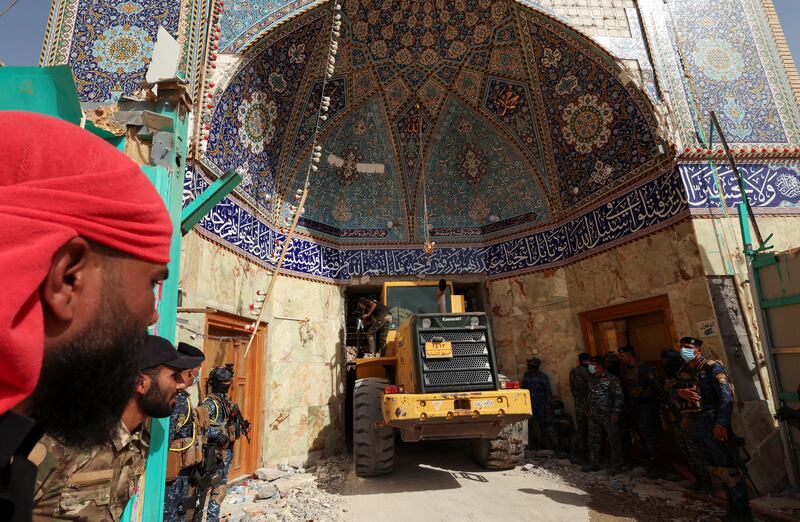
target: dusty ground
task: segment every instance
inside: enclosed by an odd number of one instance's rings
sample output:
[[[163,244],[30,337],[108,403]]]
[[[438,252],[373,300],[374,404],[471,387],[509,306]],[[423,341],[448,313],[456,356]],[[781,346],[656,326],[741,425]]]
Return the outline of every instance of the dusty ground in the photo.
[[[281,470],[259,470],[260,479],[254,478],[233,486],[223,506],[229,522],[290,521],[376,521],[430,522],[441,521],[506,521],[532,517],[546,521],[617,521],[621,520],[668,521],[718,520],[724,511],[707,502],[688,498],[678,483],[631,476],[631,472],[612,477],[602,473],[584,473],[567,461],[529,456],[525,465],[506,471],[487,471],[477,466],[470,456],[468,444],[463,441],[399,444],[396,456],[395,471],[387,476],[369,479],[357,478],[346,458],[335,458],[306,469],[285,467]],[[800,513],[797,499],[765,499],[758,502],[774,509],[782,507],[787,520]]]

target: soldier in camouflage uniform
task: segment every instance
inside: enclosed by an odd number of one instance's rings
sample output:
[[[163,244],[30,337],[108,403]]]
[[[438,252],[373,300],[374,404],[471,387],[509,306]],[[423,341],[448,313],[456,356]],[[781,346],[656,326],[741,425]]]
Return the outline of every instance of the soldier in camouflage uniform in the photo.
[[[547,434],[547,414],[552,397],[552,393],[548,376],[540,370],[541,361],[536,356],[527,360],[528,370],[524,373],[522,381],[522,388],[528,390],[531,398],[532,416],[528,421],[529,431],[528,430],[529,445],[530,449],[544,449],[549,446]]]
[[[588,400],[587,398],[589,373],[588,368],[591,358],[590,354],[583,352],[578,355],[579,364],[569,374],[570,388],[573,398],[575,409],[575,422],[577,426],[576,435],[574,461],[579,462],[586,461],[587,455],[588,420],[587,419]]]
[[[565,458],[568,454],[572,447],[572,440],[575,429],[573,421],[571,417],[564,409],[564,403],[560,399],[552,400],[548,413],[547,422],[547,433],[551,448],[556,451],[557,458]]]
[[[34,449],[30,457],[37,465],[37,481],[34,498],[33,521],[40,522],[53,520],[98,521],[118,521],[129,500],[137,491],[144,468],[149,439],[143,425],[148,416],[167,417],[174,404],[178,390],[186,387],[181,371],[199,364],[197,360],[180,354],[166,339],[150,335],[147,344],[141,349],[140,358],[142,368],[134,393],[122,415],[122,419],[112,439],[108,444],[87,448],[69,447],[47,434]]]
[[[144,471],[148,437],[140,425],[131,433],[121,421],[111,443],[103,446],[86,449],[65,446],[47,434],[34,449],[31,459],[38,467],[34,501],[33,522],[41,522],[54,520],[99,521],[118,521],[130,498],[136,493],[140,478]]]
[[[630,346],[623,346],[618,351],[622,365],[621,370],[622,382],[626,400],[626,414],[632,427],[638,432],[641,441],[648,454],[648,470],[652,479],[662,475],[663,466],[657,446],[657,438],[659,430],[659,395],[661,387],[654,367],[648,364],[638,360],[634,348]]]
[[[620,472],[622,467],[622,451],[619,427],[620,419],[624,403],[624,397],[620,381],[613,375],[605,370],[605,359],[601,356],[596,356],[588,368],[590,375],[588,382],[588,398],[589,464],[583,467],[583,471],[596,471],[600,469],[604,438],[607,442],[610,452],[610,472],[615,473]]]
[[[204,422],[198,416],[207,418],[207,413],[192,407],[191,398],[187,390],[179,390],[175,405],[170,417],[169,439],[170,447],[167,466],[167,480],[165,494],[163,522],[186,522],[187,513],[183,505],[183,500],[193,496],[193,483],[192,476],[197,465],[202,459],[202,447]],[[179,343],[177,351],[204,361],[204,355],[201,350],[185,343]],[[199,366],[186,371],[185,381],[194,384],[199,370]]]
[[[661,352],[661,358],[665,379],[662,404],[662,415],[680,449],[686,457],[689,468],[697,480],[688,489],[708,494],[713,493],[710,475],[708,469],[708,463],[688,434],[686,430],[680,428],[682,413],[678,404],[670,398],[670,394],[677,388],[678,381],[690,378],[688,374],[679,374],[683,362],[678,351],[670,348]]]
[[[719,477],[726,490],[729,507],[726,520],[752,520],[748,493],[745,478],[736,465],[727,442],[731,434],[731,421],[733,406],[733,388],[724,366],[718,361],[708,360],[703,357],[702,341],[695,338],[685,337],[680,340],[681,348],[681,356],[685,363],[678,373],[689,374],[691,386],[683,386],[674,390],[675,397],[681,400],[696,404],[695,411],[687,412],[682,426],[687,430],[689,436],[711,464],[710,472]]]
[[[209,442],[215,442],[219,448],[223,448],[223,458],[224,464],[222,484],[214,488],[211,493],[211,497],[208,503],[207,522],[219,522],[220,506],[227,492],[227,482],[228,474],[233,457],[233,439],[230,421],[233,405],[227,396],[233,377],[233,365],[215,367],[210,373],[206,384],[211,390],[202,404],[208,411],[210,424],[206,432],[206,437]]]

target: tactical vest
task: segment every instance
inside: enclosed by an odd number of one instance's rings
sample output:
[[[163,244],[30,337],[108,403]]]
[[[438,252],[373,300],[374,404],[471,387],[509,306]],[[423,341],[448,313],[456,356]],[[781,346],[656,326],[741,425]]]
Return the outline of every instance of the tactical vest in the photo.
[[[210,424],[224,429],[228,438],[232,443],[236,438],[236,432],[235,427],[231,421],[230,423],[231,409],[231,405],[227,401],[212,394],[207,397],[215,403],[216,414],[215,418],[210,419]]]
[[[207,408],[203,406],[190,409],[190,414],[179,428],[183,427],[188,421],[193,420],[192,437],[188,437],[174,440],[170,445],[167,461],[166,478],[168,482],[176,479],[182,470],[199,463],[203,460],[203,435],[209,424],[209,413]]]
[[[699,393],[697,380],[692,375],[685,372],[679,372],[676,377],[672,382],[672,388],[676,390],[683,389],[692,389]],[[683,414],[693,413],[697,413],[702,411],[701,401],[693,401],[687,400],[676,394],[674,401],[679,412]]]
[[[624,385],[627,396],[631,399],[636,399],[640,397],[644,391],[644,387],[639,384],[638,379],[640,367],[641,363],[637,362],[633,367],[623,367],[621,379]]]

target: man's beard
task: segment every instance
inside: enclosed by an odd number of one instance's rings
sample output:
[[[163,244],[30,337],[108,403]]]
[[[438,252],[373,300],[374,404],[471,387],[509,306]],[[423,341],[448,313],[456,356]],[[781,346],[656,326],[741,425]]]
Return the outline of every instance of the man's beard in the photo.
[[[88,447],[104,444],[112,440],[126,405],[133,396],[139,371],[139,353],[147,338],[146,326],[134,323],[119,294],[109,295],[113,288],[104,284],[106,293],[99,313],[81,333],[58,347],[45,351],[39,382],[32,396],[32,417],[38,421],[44,431],[69,446]]]
[[[138,404],[143,412],[152,417],[160,418],[169,417],[174,406],[175,395],[171,396],[159,388],[157,381],[153,380],[150,388],[142,397],[138,399]]]

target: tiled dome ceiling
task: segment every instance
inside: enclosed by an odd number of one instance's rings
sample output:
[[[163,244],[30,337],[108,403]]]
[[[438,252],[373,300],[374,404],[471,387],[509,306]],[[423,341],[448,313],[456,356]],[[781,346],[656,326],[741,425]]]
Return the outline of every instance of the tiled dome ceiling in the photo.
[[[305,232],[339,243],[407,244],[422,238],[423,184],[432,236],[438,243],[477,244],[561,220],[610,193],[664,167],[672,158],[659,152],[658,123],[648,98],[633,82],[623,82],[620,68],[600,46],[559,22],[513,0],[346,0],[336,73],[324,91],[333,100],[322,132],[323,164],[313,178],[303,223]],[[320,94],[331,11],[323,6],[309,11],[273,31],[251,50],[216,102],[206,158],[222,170],[247,165],[252,178],[240,188],[241,193],[271,219],[279,219],[284,202],[304,180]]]

